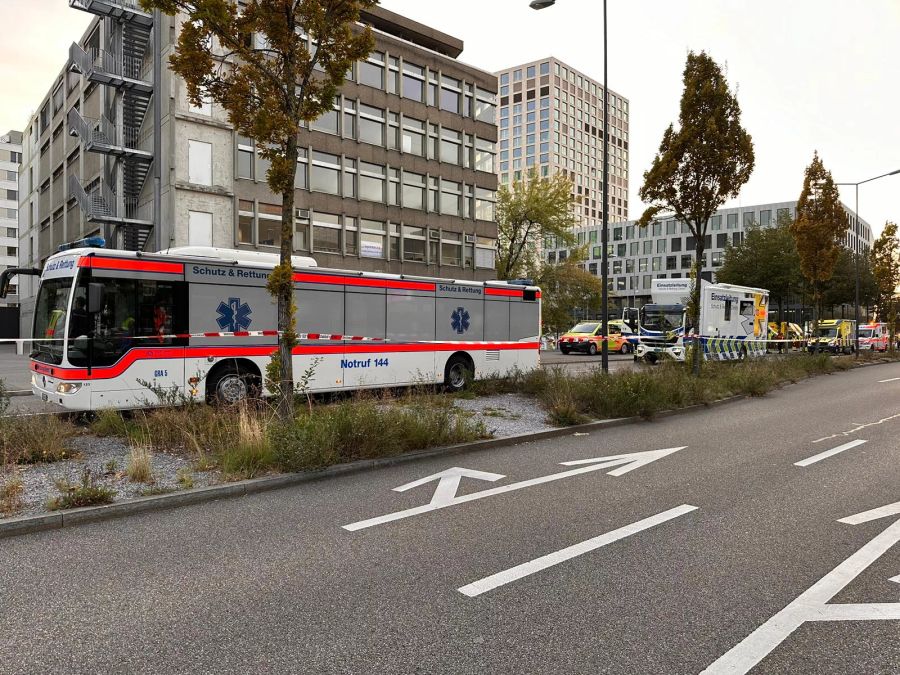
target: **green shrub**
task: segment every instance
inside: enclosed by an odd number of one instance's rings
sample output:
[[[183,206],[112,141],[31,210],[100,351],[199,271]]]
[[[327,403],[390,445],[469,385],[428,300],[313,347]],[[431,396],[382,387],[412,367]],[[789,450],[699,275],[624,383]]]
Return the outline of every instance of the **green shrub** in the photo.
[[[66,479],[60,479],[55,482],[60,495],[48,501],[47,506],[49,510],[58,510],[112,503],[117,492],[113,489],[98,483],[89,469],[85,466],[80,482],[71,483]]]
[[[112,409],[101,409],[96,415],[90,426],[90,430],[94,435],[102,437],[125,437],[129,435],[133,426],[130,422],[126,420],[120,412]]]
[[[270,427],[268,437],[277,462],[283,469],[291,471],[318,469],[338,463],[363,459],[395,455],[414,450],[474,440],[488,436],[483,425],[451,406],[434,401],[416,398],[391,404],[380,403],[370,396],[326,406],[315,408],[312,414],[302,413],[290,424],[276,424]]]

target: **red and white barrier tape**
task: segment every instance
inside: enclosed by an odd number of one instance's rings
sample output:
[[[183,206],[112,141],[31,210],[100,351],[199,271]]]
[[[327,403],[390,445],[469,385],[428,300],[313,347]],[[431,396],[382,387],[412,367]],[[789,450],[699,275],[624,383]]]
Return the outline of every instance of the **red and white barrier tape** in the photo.
[[[201,338],[244,338],[267,337],[278,337],[281,333],[277,330],[261,330],[259,331],[227,331],[134,336],[130,335],[115,335],[105,336],[110,339],[133,340],[155,340]],[[298,333],[296,339],[303,340],[324,341],[383,342],[388,341],[384,338],[325,333]],[[66,338],[46,337],[44,338],[20,338],[0,339],[0,343],[51,342],[62,341]],[[87,336],[79,336],[78,338],[73,337],[67,338],[71,341]]]

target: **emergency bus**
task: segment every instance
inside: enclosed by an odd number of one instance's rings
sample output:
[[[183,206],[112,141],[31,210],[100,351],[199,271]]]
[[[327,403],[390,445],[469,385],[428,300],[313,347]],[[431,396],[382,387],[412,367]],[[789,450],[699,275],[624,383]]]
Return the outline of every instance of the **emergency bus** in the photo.
[[[279,257],[274,254],[200,247],[182,247],[151,254],[99,248],[77,248],[58,252],[48,259],[42,270],[14,270],[41,275],[34,316],[31,362],[33,394],[74,411],[159,405],[158,391],[173,392],[190,398],[236,402],[258,392],[266,396],[265,369],[277,347],[276,302],[264,286]],[[540,290],[532,286],[497,281],[477,282],[318,268],[313,258],[293,257],[293,276],[299,344],[292,350],[295,377],[311,368],[310,392],[319,392],[443,382],[450,389],[463,389],[470,374],[483,378],[537,367],[539,358]],[[5,273],[0,283],[0,295],[12,276]]]
[[[643,306],[638,315],[640,341],[634,357],[653,363],[664,357],[685,361],[687,345],[685,335],[689,338],[699,332],[704,358],[708,360],[738,360],[765,355],[768,329],[768,290],[721,283],[715,284],[702,281],[700,291],[700,332],[687,325],[687,304],[691,288],[691,279],[653,279],[651,287],[652,303]]]

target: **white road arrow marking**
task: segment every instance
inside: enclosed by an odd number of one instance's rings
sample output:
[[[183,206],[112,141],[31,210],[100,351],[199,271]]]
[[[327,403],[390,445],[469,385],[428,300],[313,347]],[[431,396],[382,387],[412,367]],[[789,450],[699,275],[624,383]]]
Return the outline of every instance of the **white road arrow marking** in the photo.
[[[876,508],[837,520],[839,522],[854,525],[860,524],[882,518],[900,514],[900,501],[895,503]]]
[[[686,446],[676,447],[658,450],[579,460],[564,462],[560,463],[565,466],[571,466],[603,463],[594,468],[606,468],[615,466],[621,467],[607,473],[612,476],[620,476],[633,470],[646,465],[661,458],[685,448]]]
[[[886,383],[900,380],[900,377],[893,377],[895,378],[891,378],[883,380],[877,381],[880,383]]]
[[[697,507],[685,504],[590,539],[489,576],[456,589],[466,596],[475,597],[498,587],[505,585],[602,547],[683,515],[697,509]]]
[[[463,495],[441,503],[431,503],[342,526],[349,531],[355,531],[457,505],[529,487],[600,470],[614,466],[625,465],[621,468],[608,473],[617,476],[688,446],[654,451],[633,453],[594,460],[578,460],[593,462],[589,465],[566,471]],[[633,462],[637,462],[636,466],[629,466]]]
[[[861,445],[868,441],[858,439],[836,447],[795,463],[795,466],[805,467],[837,454]]]
[[[494,482],[505,477],[504,475],[473,470],[460,467],[454,467],[441,472],[406,484],[392,489],[398,492],[404,492],[436,480],[439,481],[430,504],[448,504],[455,498],[462,476]]]
[[[900,575],[898,575],[896,576],[888,579],[888,581],[889,581],[900,584]]]
[[[872,603],[850,604],[828,603],[844,588],[887,551],[900,541],[900,520],[897,520],[763,624],[747,637],[704,670],[700,675],[738,675],[747,673],[804,623],[819,621],[845,621],[900,620],[900,603]],[[900,502],[845,518],[837,522],[854,524],[900,513]]]

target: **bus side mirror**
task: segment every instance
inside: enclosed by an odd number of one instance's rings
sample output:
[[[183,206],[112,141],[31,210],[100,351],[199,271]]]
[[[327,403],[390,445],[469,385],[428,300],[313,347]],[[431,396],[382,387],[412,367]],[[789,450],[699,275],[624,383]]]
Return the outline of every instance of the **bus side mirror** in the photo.
[[[87,309],[89,314],[97,313],[101,311],[103,307],[105,298],[105,286],[101,283],[92,282],[88,284],[88,296]]]

